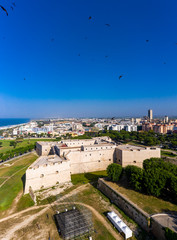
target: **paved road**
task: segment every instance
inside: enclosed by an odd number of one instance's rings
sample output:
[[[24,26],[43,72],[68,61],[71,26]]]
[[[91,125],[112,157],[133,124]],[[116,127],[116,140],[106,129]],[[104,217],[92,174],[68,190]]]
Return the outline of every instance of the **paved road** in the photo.
[[[32,151],[24,154],[23,154],[8,160],[4,161],[1,163],[0,162],[0,166],[7,163],[19,158],[20,158],[31,153],[35,152],[35,150]]]

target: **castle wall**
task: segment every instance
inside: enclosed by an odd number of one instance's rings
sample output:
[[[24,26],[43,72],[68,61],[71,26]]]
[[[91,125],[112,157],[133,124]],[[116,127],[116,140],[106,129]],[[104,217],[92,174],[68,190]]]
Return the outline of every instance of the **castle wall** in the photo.
[[[115,148],[110,149],[100,150],[95,151],[91,150],[93,151],[86,150],[88,151],[75,151],[68,153],[67,158],[70,159],[71,169],[71,174],[72,174],[97,171],[106,170],[107,166],[113,162],[113,160]]]
[[[61,143],[65,144],[69,147],[79,147],[83,145],[92,145],[96,142],[95,141],[94,139],[72,139],[70,140],[62,140]]]
[[[57,143],[49,142],[44,142],[40,143],[42,142],[37,142],[36,145],[36,151],[39,156],[47,156],[49,153],[52,145],[56,144]]]
[[[123,166],[121,167],[125,167],[128,165],[134,165],[142,168],[143,166],[143,161],[146,159],[153,158],[151,157],[157,158],[155,157],[159,158],[161,157],[160,150],[160,148],[150,148],[138,150],[134,149],[130,150],[124,150],[117,148],[116,149],[116,163],[117,163]]]
[[[111,201],[111,202],[115,204],[120,208],[130,217],[141,226],[144,230],[149,231],[150,219],[150,215],[145,212],[136,205],[130,200],[124,196],[116,190],[109,186],[109,182],[105,181],[105,180],[100,178],[98,181],[98,189],[108,197]]]
[[[26,173],[25,194],[29,192],[29,187],[31,187],[33,191],[41,189],[42,187],[46,188],[51,187],[57,184],[58,183],[63,183],[71,181],[70,170],[70,162],[68,161],[64,161],[61,163],[53,163],[49,164],[41,165],[38,167],[32,168],[28,168],[26,172]]]

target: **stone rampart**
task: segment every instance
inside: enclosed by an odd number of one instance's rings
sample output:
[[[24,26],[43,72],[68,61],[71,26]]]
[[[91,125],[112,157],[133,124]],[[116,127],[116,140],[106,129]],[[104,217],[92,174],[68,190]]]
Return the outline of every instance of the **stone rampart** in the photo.
[[[116,205],[121,209],[130,217],[141,226],[144,230],[149,231],[150,219],[150,215],[145,212],[136,205],[131,201],[114,189],[109,186],[104,179],[99,179],[98,182],[98,189],[102,192]]]

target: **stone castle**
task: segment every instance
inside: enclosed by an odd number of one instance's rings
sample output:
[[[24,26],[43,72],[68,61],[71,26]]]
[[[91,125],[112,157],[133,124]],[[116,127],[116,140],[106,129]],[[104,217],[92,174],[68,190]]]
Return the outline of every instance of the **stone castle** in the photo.
[[[36,147],[36,152],[40,157],[27,169],[26,173],[25,194],[29,192],[29,188],[34,191],[39,190],[42,188],[46,188],[51,187],[57,184],[62,184],[71,181],[71,174],[91,172],[97,171],[106,170],[108,165],[114,162],[119,164],[124,167],[128,165],[135,165],[141,167],[144,160],[153,157],[160,157],[160,148],[155,148],[143,147],[128,145],[116,145],[110,138],[105,136],[106,137],[101,137],[89,139],[81,139],[63,140],[59,142],[37,142]]]

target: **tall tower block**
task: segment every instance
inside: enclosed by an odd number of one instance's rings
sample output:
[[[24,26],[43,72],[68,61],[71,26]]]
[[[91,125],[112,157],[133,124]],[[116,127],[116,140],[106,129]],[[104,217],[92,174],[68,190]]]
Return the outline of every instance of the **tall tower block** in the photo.
[[[150,120],[150,122],[153,118],[153,113],[152,109],[149,109],[148,112],[148,116]]]

